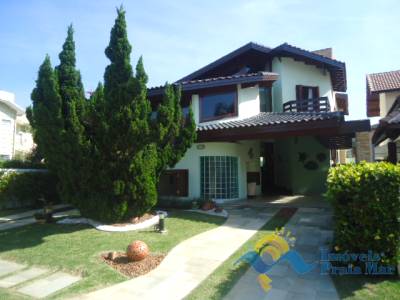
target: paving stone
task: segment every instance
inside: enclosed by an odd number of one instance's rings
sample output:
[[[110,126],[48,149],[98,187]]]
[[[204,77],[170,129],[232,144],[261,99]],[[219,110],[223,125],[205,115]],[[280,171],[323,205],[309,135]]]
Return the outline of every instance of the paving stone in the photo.
[[[317,247],[318,246],[320,241],[318,237],[314,236],[312,236],[306,235],[301,237],[296,240],[296,244],[302,246],[300,245],[313,246]]]
[[[26,266],[13,262],[4,260],[0,260],[0,277],[2,277],[6,275],[20,270],[26,268]]]
[[[27,285],[22,287],[23,288],[18,289],[18,292],[37,298],[42,298],[54,293],[80,280],[80,277],[71,275],[63,272],[57,272],[49,276],[35,281],[34,281]]]
[[[338,295],[336,291],[332,292],[325,292],[317,291],[316,295],[316,299],[331,300],[339,300],[339,299]]]
[[[48,270],[34,267],[33,267],[26,270],[21,271],[12,275],[0,279],[0,287],[4,288],[8,288],[19,284],[24,282],[35,278],[49,271]]]
[[[278,276],[282,276],[282,277],[287,275],[289,270],[287,265],[281,264],[280,263],[275,265],[269,270],[268,269],[267,275]]]
[[[314,291],[309,291],[307,292],[289,292],[286,297],[285,300],[312,300],[316,299],[320,300],[324,299],[325,300],[325,298],[316,298],[316,292]]]
[[[272,288],[266,293],[266,294],[263,299],[268,300],[285,300],[288,294],[288,291],[282,289]],[[248,297],[244,298],[242,299],[248,299]]]
[[[317,291],[326,292],[336,292],[336,290],[334,285],[330,277],[328,276],[320,275],[320,277],[315,283],[315,287]]]

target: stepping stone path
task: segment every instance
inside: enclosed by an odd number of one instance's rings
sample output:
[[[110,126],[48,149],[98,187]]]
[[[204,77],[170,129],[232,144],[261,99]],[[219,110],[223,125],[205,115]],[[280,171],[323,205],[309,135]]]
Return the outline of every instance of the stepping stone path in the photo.
[[[21,271],[13,275],[0,279],[0,287],[3,288],[9,288],[24,282],[35,278],[43,274],[48,272],[48,270],[34,267],[28,269],[27,270]]]
[[[3,276],[25,268],[27,266],[22,265],[12,262],[1,260],[0,261],[0,276]]]
[[[12,289],[13,292],[21,293],[36,298],[43,298],[48,296],[77,282],[81,279],[79,276],[75,276],[62,272],[51,273],[51,271],[43,268],[33,267],[27,268],[27,266],[4,260],[0,260],[0,288]]]
[[[35,281],[19,289],[18,288],[18,292],[37,298],[41,298],[45,297],[70,285],[80,280],[80,277],[75,276],[62,272],[57,272],[49,276]]]

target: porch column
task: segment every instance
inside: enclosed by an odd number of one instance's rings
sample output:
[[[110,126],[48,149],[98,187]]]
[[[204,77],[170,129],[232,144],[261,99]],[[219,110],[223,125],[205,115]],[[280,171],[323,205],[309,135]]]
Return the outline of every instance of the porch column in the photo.
[[[397,162],[397,150],[396,143],[394,141],[390,141],[387,146],[388,146],[388,161],[394,164],[398,163]]]

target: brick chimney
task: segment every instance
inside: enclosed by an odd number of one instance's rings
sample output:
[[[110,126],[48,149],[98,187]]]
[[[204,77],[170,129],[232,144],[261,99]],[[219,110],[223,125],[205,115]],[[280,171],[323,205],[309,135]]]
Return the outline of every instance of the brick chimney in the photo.
[[[333,57],[333,52],[332,48],[326,48],[324,49],[323,49],[312,51],[313,53],[321,55],[332,59]]]

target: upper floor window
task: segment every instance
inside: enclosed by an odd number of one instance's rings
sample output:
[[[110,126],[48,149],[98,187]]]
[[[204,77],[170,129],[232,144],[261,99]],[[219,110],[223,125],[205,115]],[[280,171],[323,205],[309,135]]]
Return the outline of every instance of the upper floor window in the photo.
[[[200,95],[200,121],[202,122],[220,119],[232,116],[237,116],[237,91],[230,91],[226,92],[222,92],[210,94]]]
[[[314,87],[310,86],[297,85],[296,88],[296,100],[301,100],[314,99],[319,98],[319,90],[318,86]]]
[[[260,87],[259,91],[260,103],[260,112],[272,112],[273,108],[272,105],[272,101],[271,88],[269,87]]]

